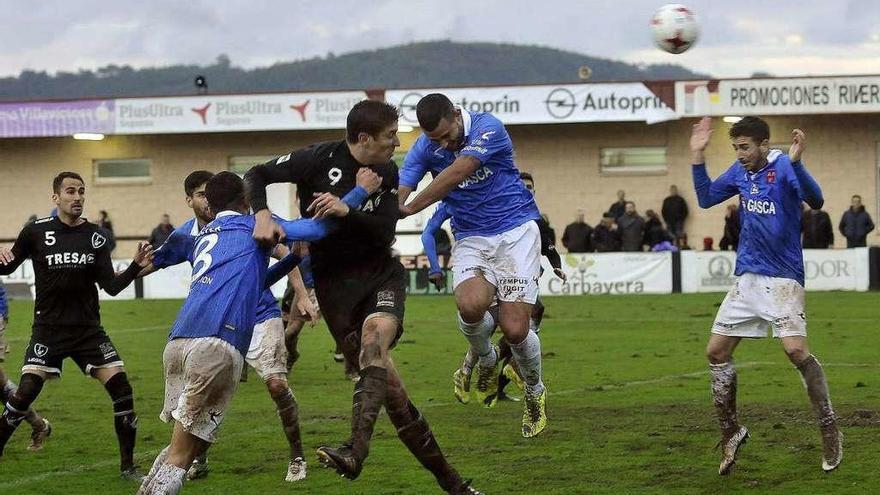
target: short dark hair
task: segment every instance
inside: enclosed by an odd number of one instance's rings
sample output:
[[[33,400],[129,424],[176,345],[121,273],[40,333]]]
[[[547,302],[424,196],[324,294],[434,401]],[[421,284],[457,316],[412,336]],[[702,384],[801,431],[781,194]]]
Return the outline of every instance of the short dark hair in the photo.
[[[205,192],[210,208],[215,214],[224,210],[237,209],[240,205],[245,204],[245,194],[244,181],[236,174],[231,172],[223,171],[215,175],[208,180],[206,184]]]
[[[862,198],[860,195],[856,194],[851,197],[851,200],[854,199],[858,198],[861,202]]]
[[[533,175],[527,172],[521,172],[519,176],[521,180],[526,180],[530,181],[534,183]]]
[[[417,119],[421,128],[425,131],[430,132],[434,130],[442,119],[451,117],[454,113],[454,107],[449,98],[442,94],[438,93],[433,93],[425,96],[416,104],[416,111]]]
[[[199,170],[191,173],[184,179],[184,187],[186,196],[191,197],[194,191],[204,184],[206,184],[214,175],[214,173],[206,170]]]
[[[354,105],[348,114],[346,125],[346,140],[350,143],[356,143],[360,133],[366,133],[375,138],[385,129],[398,121],[400,115],[398,109],[392,105],[381,101],[373,100],[363,100]]]
[[[63,181],[66,178],[70,178],[78,180],[84,184],[84,181],[80,175],[74,172],[67,171],[59,173],[54,179],[53,182],[53,193],[60,193],[60,189]]]
[[[752,138],[755,142],[760,143],[770,138],[770,130],[768,125],[765,121],[758,117],[751,116],[747,116],[735,123],[731,128],[729,132],[729,136],[732,140],[738,137],[747,137]]]

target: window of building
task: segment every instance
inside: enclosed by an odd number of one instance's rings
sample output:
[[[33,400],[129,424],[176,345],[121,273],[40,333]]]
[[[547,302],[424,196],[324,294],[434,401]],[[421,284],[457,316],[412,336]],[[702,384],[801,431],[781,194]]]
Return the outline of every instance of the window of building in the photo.
[[[95,184],[147,184],[151,183],[151,159],[99,159],[93,161],[94,169]]]
[[[646,146],[642,147],[624,147],[600,148],[600,172],[604,174],[664,174],[668,171],[666,148],[661,146],[653,147]]]

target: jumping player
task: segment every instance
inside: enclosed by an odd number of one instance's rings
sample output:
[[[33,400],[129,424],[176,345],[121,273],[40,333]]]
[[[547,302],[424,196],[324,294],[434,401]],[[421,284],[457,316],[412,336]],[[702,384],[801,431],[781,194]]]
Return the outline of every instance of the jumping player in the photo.
[[[360,210],[353,210],[340,221],[340,229],[323,240],[311,244],[312,267],[317,298],[332,335],[351,361],[359,363],[360,375],[353,394],[351,438],[339,448],[321,447],[318,451],[319,459],[350,479],[358,478],[366,459],[375,423],[383,405],[400,438],[418,460],[433,473],[440,486],[449,493],[476,493],[447,462],[426,421],[410,400],[389,353],[403,331],[404,301],[407,281],[404,267],[390,254],[398,216],[397,169],[391,158],[399,142],[397,135],[398,109],[382,102],[368,100],[357,103],[348,114],[345,140],[320,143],[284,156],[250,170],[246,175],[257,220],[254,236],[265,243],[273,244],[282,233],[271,217],[266,204],[266,185],[281,182],[295,182],[302,207],[311,203],[314,194],[329,192],[339,195],[353,188],[357,171],[368,167],[382,177],[382,186]],[[302,215],[321,217],[327,203],[318,198],[313,209],[303,209]]]
[[[547,417],[545,409],[546,391],[542,380],[540,340],[537,334],[529,329],[530,316],[537,297],[540,266],[540,232],[536,222],[540,217],[535,201],[523,185],[513,159],[513,144],[503,124],[493,115],[455,108],[445,95],[434,93],[421,98],[415,110],[423,133],[407,154],[400,176],[400,209],[403,216],[411,215],[440,200],[446,201],[456,223],[453,282],[461,329],[478,358],[476,395],[485,407],[494,407],[501,360],[490,339],[495,323],[488,310],[496,299],[499,303],[499,324],[526,382],[521,433],[525,437],[534,437],[546,428]],[[428,171],[435,179],[407,205],[403,203]]]
[[[805,202],[814,209],[820,209],[824,202],[822,191],[800,160],[806,144],[805,132],[795,128],[788,156],[769,147],[769,125],[758,117],[745,117],[731,127],[729,133],[737,160],[713,182],[706,172],[704,152],[712,134],[711,120],[707,116],[693,126],[690,143],[694,184],[701,208],[708,208],[739,194],[742,230],[737,252],[735,286],[729,290],[716,315],[707,349],[714,402],[722,433],[722,452],[719,475],[728,474],[735,462],[738,449],[749,436],[748,430],[738,422],[736,408],[737,375],[732,354],[742,338],[762,338],[772,329],[772,336],[780,339],[786,355],[800,372],[819,424],[823,445],[822,470],[831,471],[839,465],[843,457],[842,434],[837,428],[823,367],[809,351],[806,336],[806,315],[804,311],[804,266],[801,242],[801,203]]]

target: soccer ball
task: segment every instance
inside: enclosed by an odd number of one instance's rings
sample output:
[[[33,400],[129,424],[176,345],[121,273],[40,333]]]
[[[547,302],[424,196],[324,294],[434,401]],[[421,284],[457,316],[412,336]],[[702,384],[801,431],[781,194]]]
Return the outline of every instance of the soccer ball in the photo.
[[[658,9],[652,17],[651,23],[654,41],[659,48],[670,53],[679,54],[689,49],[697,41],[699,34],[699,27],[694,12],[686,6],[679,4],[667,4]]]

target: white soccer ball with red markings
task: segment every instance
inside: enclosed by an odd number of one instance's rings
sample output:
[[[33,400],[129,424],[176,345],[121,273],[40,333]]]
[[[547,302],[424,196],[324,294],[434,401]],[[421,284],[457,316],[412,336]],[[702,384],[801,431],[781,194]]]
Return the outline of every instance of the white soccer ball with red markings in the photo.
[[[699,27],[694,11],[681,4],[667,4],[658,9],[652,17],[651,24],[655,44],[664,51],[675,54],[683,53],[695,44],[699,36]]]

